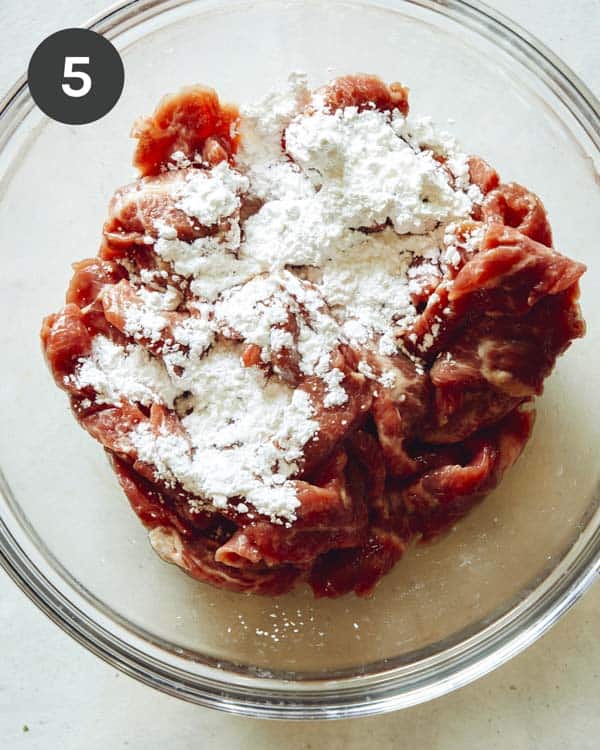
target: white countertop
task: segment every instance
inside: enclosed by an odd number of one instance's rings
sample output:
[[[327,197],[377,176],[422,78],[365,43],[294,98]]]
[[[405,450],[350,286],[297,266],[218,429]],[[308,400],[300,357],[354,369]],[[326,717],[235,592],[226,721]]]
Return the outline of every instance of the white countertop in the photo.
[[[600,686],[600,588],[598,584],[544,637],[525,652],[490,675],[454,693],[424,705],[380,717],[332,722],[269,722],[235,717],[184,703],[153,690],[114,670],[70,639],[29,602],[5,574],[0,573],[0,746],[7,749],[50,750],[101,750],[124,747],[169,750],[225,748],[307,750],[324,746],[329,750],[363,748],[422,747],[431,750],[557,749],[597,750],[600,742],[600,714],[596,705]],[[600,90],[600,47],[598,39],[600,0],[575,0],[569,3],[552,3],[545,0],[492,0],[492,5],[531,31],[563,58],[597,94]],[[4,91],[25,68],[35,46],[52,31],[79,24],[103,8],[107,0],[1,0],[0,9],[1,48],[0,91]]]

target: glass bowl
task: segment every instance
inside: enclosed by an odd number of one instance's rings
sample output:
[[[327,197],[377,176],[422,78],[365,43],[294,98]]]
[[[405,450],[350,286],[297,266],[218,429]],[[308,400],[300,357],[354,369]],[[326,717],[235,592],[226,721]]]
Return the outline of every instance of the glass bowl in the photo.
[[[89,25],[112,39],[124,58],[127,84],[114,111],[92,125],[66,126],[50,121],[33,107],[24,79],[5,98],[0,116],[0,244],[3,254],[1,309],[2,392],[0,544],[2,563],[21,588],[60,626],[103,659],[147,684],[187,700],[241,714],[283,718],[330,718],[383,712],[424,701],[462,685],[496,667],[539,637],[593,581],[600,559],[599,478],[600,392],[600,264],[596,260],[600,223],[600,186],[597,173],[600,136],[598,104],[582,83],[546,48],[481,5],[454,0],[293,2],[270,0],[252,3],[167,0],[134,0],[115,7]],[[108,200],[114,188],[132,178],[130,126],[137,115],[150,112],[162,94],[198,81],[215,86],[226,100],[249,100],[280,84],[291,70],[305,70],[316,84],[343,72],[368,71],[412,87],[412,109],[451,126],[467,149],[496,165],[505,179],[520,181],[542,196],[552,221],[557,247],[588,264],[581,295],[589,333],[562,358],[540,401],[535,433],[522,458],[492,495],[438,543],[413,548],[369,599],[314,600],[307,589],[276,599],[235,595],[198,583],[158,559],[116,482],[101,449],[78,427],[44,365],[37,337],[42,316],[60,305],[73,261],[95,254]]]

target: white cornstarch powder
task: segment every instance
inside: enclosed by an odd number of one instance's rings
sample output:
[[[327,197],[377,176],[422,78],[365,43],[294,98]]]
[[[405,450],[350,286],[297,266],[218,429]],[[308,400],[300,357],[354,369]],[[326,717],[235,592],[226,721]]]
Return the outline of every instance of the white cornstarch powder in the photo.
[[[183,185],[175,185],[172,192],[177,201],[175,205],[182,210],[189,216],[197,219],[203,226],[210,226],[231,215],[240,205],[239,193],[248,189],[248,179],[235,170],[231,169],[226,162],[222,162],[209,171],[193,170],[187,172]]]
[[[91,355],[83,359],[74,380],[78,388],[92,387],[96,392],[96,402],[100,404],[120,405],[122,398],[145,405],[150,405],[154,402],[162,403],[169,407],[173,406],[177,391],[160,360],[150,355],[142,346],[131,344],[124,347],[114,343],[104,336],[98,335],[93,338]]]
[[[286,148],[293,159],[321,189],[318,194],[319,202],[327,207],[325,214],[336,214],[339,227],[370,227],[390,221],[398,234],[421,233],[434,229],[437,224],[452,217],[468,215],[472,203],[464,192],[454,190],[430,151],[416,151],[401,137],[406,119],[398,112],[390,116],[375,110],[358,111],[354,106],[332,113],[320,112],[293,120],[286,132]]]
[[[298,469],[297,462],[302,456],[304,446],[319,427],[313,417],[314,410],[307,394],[265,377],[261,369],[242,366],[237,348],[226,345],[216,345],[208,356],[198,361],[195,366],[194,410],[180,421],[188,437],[166,432],[156,435],[146,423],[137,427],[131,437],[141,460],[154,464],[163,478],[177,480],[186,490],[207,498],[244,497],[259,512],[275,520],[293,521],[298,503],[294,489],[288,479]]]
[[[148,406],[158,401],[180,417],[177,431],[165,423],[159,430],[143,420],[129,436],[140,460],[153,466],[158,479],[196,495],[191,512],[207,507],[224,508],[230,500],[239,513],[261,513],[277,523],[293,523],[299,503],[293,479],[301,471],[305,445],[319,434],[319,416],[348,402],[347,375],[339,366],[339,347],[347,344],[386,358],[399,352],[398,334],[413,323],[418,313],[414,301],[426,285],[460,261],[454,224],[469,217],[482,195],[469,181],[468,159],[451,136],[436,131],[430,119],[354,107],[330,111],[312,94],[303,75],[294,74],[283,89],[241,109],[241,146],[234,166],[223,162],[211,168],[192,167],[175,152],[168,167],[175,179],[165,187],[172,205],[205,231],[193,241],[183,240],[169,215],[153,219],[156,237],[144,236],[159,262],[159,271],[143,270],[134,285],[137,298],[125,312],[124,331],[137,341],[164,342],[160,358],[135,343],[123,347],[97,335],[91,354],[80,362],[76,385],[95,389],[97,403],[118,405],[123,398]],[[395,371],[377,371],[363,358],[357,371],[380,389],[396,387]],[[322,399],[296,386],[306,376],[323,380]],[[258,365],[244,366],[241,357],[249,343],[259,348]],[[467,251],[477,248],[482,235],[476,230],[460,244]],[[282,352],[294,361],[296,382],[282,361]]]

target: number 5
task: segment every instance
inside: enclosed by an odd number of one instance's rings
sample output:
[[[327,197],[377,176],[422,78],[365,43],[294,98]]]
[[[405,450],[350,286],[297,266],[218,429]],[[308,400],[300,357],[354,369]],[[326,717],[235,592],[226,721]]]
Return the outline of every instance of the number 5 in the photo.
[[[82,85],[78,88],[73,88],[70,83],[62,83],[62,91],[68,96],[73,97],[83,97],[91,90],[92,82],[90,75],[86,72],[73,70],[73,66],[78,64],[80,65],[89,64],[89,57],[65,57],[64,72],[64,78],[79,79]]]

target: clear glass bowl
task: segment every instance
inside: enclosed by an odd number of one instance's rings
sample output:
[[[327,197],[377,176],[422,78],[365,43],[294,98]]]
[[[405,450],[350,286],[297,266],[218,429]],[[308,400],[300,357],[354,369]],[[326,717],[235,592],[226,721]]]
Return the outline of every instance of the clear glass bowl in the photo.
[[[600,557],[600,399],[599,285],[600,185],[597,178],[600,132],[598,105],[584,85],[538,42],[478,4],[446,0],[355,2],[199,2],[133,0],[107,13],[90,25],[111,38],[123,56],[127,78],[122,98],[110,115],[91,125],[71,127],[51,122],[33,107],[24,80],[4,100],[0,117],[0,244],[4,258],[1,284],[2,420],[0,435],[1,497],[0,551],[3,565],[25,592],[59,625],[102,658],[149,685],[197,703],[247,715],[295,718],[326,718],[376,713],[421,702],[458,687],[497,666],[537,638],[593,581]],[[524,183],[543,197],[553,225],[557,246],[590,266],[582,286],[582,302],[589,329],[560,362],[541,400],[533,439],[500,488],[437,544],[414,548],[368,599],[314,600],[306,589],[279,599],[238,596],[196,582],[154,556],[98,445],[78,427],[43,364],[37,335],[42,315],[60,306],[72,261],[95,254],[110,192],[133,176],[129,128],[137,114],[150,112],[162,94],[198,80],[215,86],[226,100],[248,100],[279,84],[289,71],[301,69],[318,84],[338,73],[368,71],[411,86],[413,110],[447,121],[466,147],[496,165],[505,179]]]

